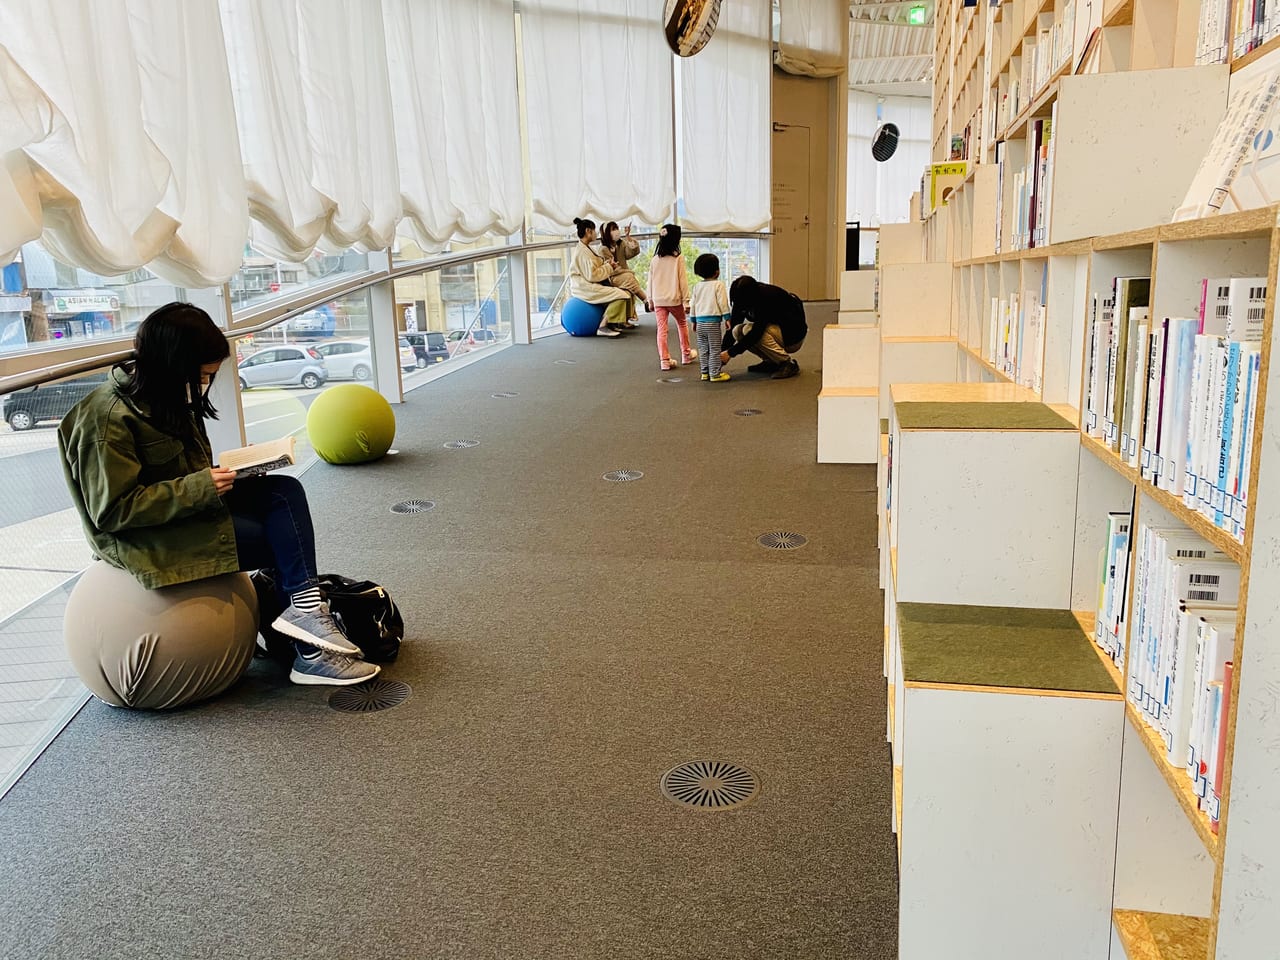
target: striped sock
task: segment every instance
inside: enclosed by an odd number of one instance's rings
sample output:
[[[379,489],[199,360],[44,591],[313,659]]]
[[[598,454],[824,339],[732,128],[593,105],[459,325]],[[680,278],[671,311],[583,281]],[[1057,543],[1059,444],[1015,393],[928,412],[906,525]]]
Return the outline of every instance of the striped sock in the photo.
[[[311,612],[319,608],[323,599],[319,587],[313,586],[297,592],[291,595],[291,603],[294,607],[303,612]]]

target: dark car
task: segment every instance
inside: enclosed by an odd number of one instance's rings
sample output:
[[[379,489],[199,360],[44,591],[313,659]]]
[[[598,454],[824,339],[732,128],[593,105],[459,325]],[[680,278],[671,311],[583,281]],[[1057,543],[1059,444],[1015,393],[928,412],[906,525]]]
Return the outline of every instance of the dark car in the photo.
[[[416,332],[401,335],[413,346],[418,368],[423,368],[429,365],[447,360],[450,355],[444,334],[440,332]]]
[[[3,417],[14,431],[31,430],[39,421],[58,421],[69,412],[74,405],[107,380],[107,372],[101,372],[82,377],[46,383],[10,393],[3,400]]]

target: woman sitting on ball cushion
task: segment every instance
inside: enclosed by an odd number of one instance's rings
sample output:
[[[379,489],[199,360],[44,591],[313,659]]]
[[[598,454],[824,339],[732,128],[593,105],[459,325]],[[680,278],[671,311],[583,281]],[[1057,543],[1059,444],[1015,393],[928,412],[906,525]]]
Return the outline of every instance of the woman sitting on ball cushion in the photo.
[[[214,466],[204,419],[218,416],[206,392],[230,352],[227,340],[205,311],[189,303],[169,303],[147,317],[136,332],[134,360],[113,368],[109,380],[77,404],[62,420],[57,436],[64,471],[90,545],[99,558],[129,572],[149,590],[242,570],[274,569],[290,604],[272,626],[295,641],[296,654],[290,678],[296,683],[346,685],[372,679],[380,668],[360,661],[360,650],[346,638],[330,614],[318,588],[314,532],[305,492],[296,478],[272,475],[237,480],[234,472]]]

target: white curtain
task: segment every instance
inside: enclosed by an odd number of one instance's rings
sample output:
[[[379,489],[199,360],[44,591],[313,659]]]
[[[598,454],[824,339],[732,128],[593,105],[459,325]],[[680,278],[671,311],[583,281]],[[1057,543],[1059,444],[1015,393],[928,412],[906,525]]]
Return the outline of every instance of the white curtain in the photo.
[[[771,214],[770,165],[771,8],[769,0],[731,0],[722,7],[718,27],[708,45],[693,58],[677,59],[680,81],[681,135],[680,193],[683,203],[683,221],[690,229],[710,231],[725,230],[754,231],[767,227]]]
[[[401,208],[382,9],[375,3],[348,4],[340,0],[287,0],[265,3],[255,0],[220,0],[250,206],[254,219],[251,241],[256,249],[284,260],[303,261],[318,245],[329,251],[385,248],[391,244]]]
[[[659,223],[666,219],[674,200],[672,88],[672,58],[661,27],[664,0],[521,0],[521,12],[534,221],[565,228],[577,216]]]
[[[187,286],[210,286],[224,281],[239,268],[247,220],[233,109],[216,0],[59,0],[37,8],[25,0],[0,0],[0,253],[0,263],[12,260],[22,243],[39,238],[58,258],[110,277],[146,265],[171,282]]]
[[[512,234],[520,229],[524,212],[521,156],[516,138],[519,128],[513,0],[383,0],[387,48],[404,214],[419,243],[426,249],[438,248],[451,239],[471,239],[487,233]]]
[[[846,71],[848,58],[849,0],[779,0],[779,41],[776,62],[779,67],[790,73],[816,77],[830,77]]]
[[[847,221],[860,221],[864,227],[906,221],[909,215],[909,197],[919,188],[922,174],[930,160],[932,108],[930,99],[923,97],[882,97],[862,91],[849,90]],[[892,122],[898,126],[900,133],[898,148],[888,161],[876,162],[871,153],[871,141],[880,122]],[[877,103],[881,108],[882,121],[877,119]]]

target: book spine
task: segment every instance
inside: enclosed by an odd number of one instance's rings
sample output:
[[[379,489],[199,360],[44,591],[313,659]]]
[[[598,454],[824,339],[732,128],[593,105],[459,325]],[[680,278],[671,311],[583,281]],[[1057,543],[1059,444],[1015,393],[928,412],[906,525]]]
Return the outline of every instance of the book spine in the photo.
[[[1233,431],[1239,382],[1239,370],[1241,342],[1231,340],[1227,345],[1227,358],[1222,395],[1222,418],[1219,431],[1220,439],[1217,452],[1217,466],[1213,504],[1215,525],[1224,527],[1232,514],[1227,502],[1228,484],[1232,455]]]
[[[1234,670],[1232,661],[1225,664],[1222,688],[1221,708],[1218,720],[1218,736],[1214,752],[1214,776],[1212,786],[1212,807],[1210,812],[1211,828],[1215,834],[1218,830],[1221,798],[1223,794],[1224,770],[1232,695],[1232,686]]]

